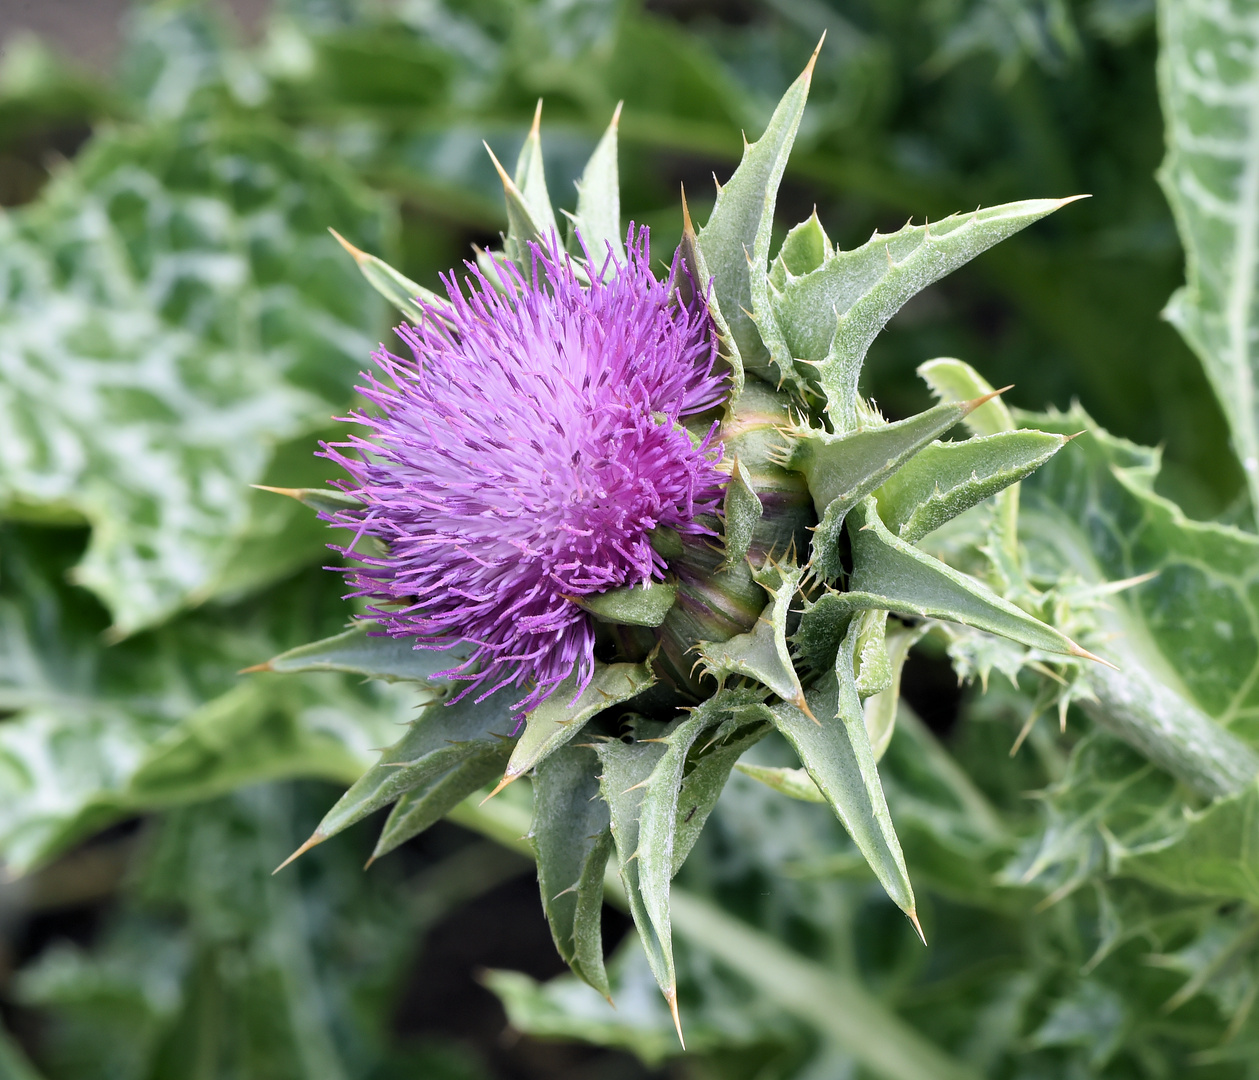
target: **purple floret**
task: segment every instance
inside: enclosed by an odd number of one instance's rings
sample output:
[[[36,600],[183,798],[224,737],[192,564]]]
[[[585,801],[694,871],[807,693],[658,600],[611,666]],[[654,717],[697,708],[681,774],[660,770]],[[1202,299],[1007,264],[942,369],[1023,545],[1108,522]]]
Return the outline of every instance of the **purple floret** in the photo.
[[[518,707],[533,709],[577,668],[579,693],[592,676],[594,637],[591,617],[570,599],[661,578],[666,564],[649,544],[649,532],[659,524],[692,535],[711,532],[696,520],[719,507],[725,477],[714,467],[721,454],[714,427],[697,446],[676,421],[720,405],[727,391],[726,377],[716,370],[716,342],[702,298],[685,305],[674,288],[678,263],[664,282],[649,270],[648,229],[629,230],[629,260],[606,280],[584,285],[558,247],[534,247],[532,280],[507,267],[499,294],[474,266],[462,287],[452,273],[444,279],[450,302],[425,307],[424,323],[396,329],[411,357],[379,351],[373,356],[389,383],[369,374],[360,392],[379,409],[375,416],[357,412],[350,418],[371,429],[370,436],[324,448],[353,478],[341,486],[366,505],[330,519],[359,533],[383,540],[386,556],[357,554],[348,579],[390,636],[412,638],[417,648],[444,649],[463,644],[471,656],[446,673],[483,697],[510,683],[530,690]]]

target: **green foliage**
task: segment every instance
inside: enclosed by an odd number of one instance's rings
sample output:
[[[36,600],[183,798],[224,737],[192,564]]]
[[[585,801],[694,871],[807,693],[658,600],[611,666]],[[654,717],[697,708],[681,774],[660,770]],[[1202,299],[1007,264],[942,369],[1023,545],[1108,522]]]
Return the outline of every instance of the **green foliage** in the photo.
[[[103,598],[121,635],[155,623],[191,602],[252,589],[309,561],[322,542],[309,525],[288,538],[289,515],[259,514],[245,485],[264,480],[277,444],[323,428],[329,412],[345,401],[357,357],[371,346],[375,314],[323,230],[327,222],[353,233],[379,233],[380,213],[369,194],[335,168],[308,157],[264,127],[215,118],[103,135],[43,193],[39,202],[0,222],[4,232],[3,294],[0,300],[7,433],[0,451],[0,496],[9,514],[36,521],[82,520],[92,524],[92,541],[74,577]],[[251,545],[288,539],[265,563],[239,563]]]
[[[1201,360],[1228,421],[1232,442],[1246,477],[1256,522],[1259,518],[1259,359],[1254,340],[1259,320],[1254,293],[1259,225],[1259,135],[1249,95],[1259,67],[1255,32],[1245,25],[1242,8],[1232,4],[1176,3],[1159,3],[1160,38],[1159,85],[1167,127],[1167,155],[1158,175],[1174,212],[1186,255],[1186,285],[1172,296],[1165,313]]]
[[[281,788],[177,809],[261,778],[313,774],[347,784],[440,687],[418,685],[455,661],[345,626],[336,580],[291,574],[322,557],[326,534],[306,508],[245,486],[290,483],[310,503],[325,475],[309,454],[382,328],[364,287],[322,229],[329,225],[403,269],[354,249],[360,272],[404,314],[466,250],[467,230],[507,226],[509,249],[555,219],[549,189],[597,243],[621,244],[621,218],[652,224],[659,255],[679,229],[673,172],[705,153],[731,163],[739,128],[762,131],[698,239],[750,381],[727,429],[736,448],[722,551],[684,551],[689,577],[646,615],[609,596],[603,629],[654,628],[727,659],[724,697],[658,730],[622,710],[656,714],[661,692],[595,704],[535,756],[533,838],[544,906],[561,955],[619,1009],[572,981],[492,975],[518,1029],[624,1047],[655,1063],[678,1051],[656,980],[676,988],[697,1076],[1165,1076],[1242,1077],[1256,1052],[1252,845],[1259,648],[1254,535],[1186,518],[1165,493],[1216,513],[1237,487],[1215,407],[1179,342],[1153,318],[1178,273],[1169,219],[1148,177],[1158,151],[1151,46],[1142,5],[1016,3],[775,6],[746,29],[668,22],[631,4],[285,5],[259,50],[235,48],[203,12],[160,5],[136,14],[124,80],[105,98],[33,53],[0,76],[0,152],[44,117],[117,117],[34,203],[7,219],[0,383],[10,428],[0,439],[0,510],[11,522],[0,533],[0,846],[10,867],[40,864],[118,817],[162,811],[161,836],[100,944],[45,953],[19,984],[55,1034],[49,1077],[142,1076],[242,1074],[364,1076],[386,1068],[381,1029],[407,933],[505,871],[493,850],[435,867],[420,890],[359,872],[341,837],[269,879],[300,834]],[[1240,106],[1200,108],[1203,97],[1248,80],[1249,54],[1210,25],[1215,9],[1167,5],[1162,13],[1170,154],[1163,174],[1189,253],[1189,282],[1170,310],[1209,372],[1244,459],[1254,366],[1246,339],[1247,120]],[[1031,403],[1081,396],[1109,427],[1152,443],[1168,437],[1171,463],[1104,431],[1080,410],[1018,418],[995,400],[965,418],[979,440],[918,446],[850,500],[848,529],[833,528],[832,593],[750,572],[802,533],[780,510],[816,501],[773,457],[780,427],[808,425],[822,444],[857,434],[895,438],[857,399],[857,369],[870,348],[865,387],[894,418],[925,407],[906,375],[925,355],[962,354]],[[498,839],[511,844],[529,823],[513,787],[478,810],[466,798],[506,768],[514,719],[500,700],[429,707],[333,813],[328,832],[396,798],[374,856],[452,812],[461,821],[499,814]],[[922,641],[986,687],[942,746],[900,701],[895,680],[908,647]],[[869,341],[910,296],[1052,203],[994,205],[1046,187],[1098,196],[935,286]],[[604,968],[598,922],[612,846],[653,963],[631,939]],[[924,373],[944,402],[982,397],[991,386],[959,361],[931,361]],[[915,214],[980,204],[994,208],[884,235],[844,253],[833,242]],[[458,1054],[437,1050],[394,1065],[418,1076],[475,1076]],[[820,203],[769,258],[779,177],[785,205]],[[924,951],[871,876],[871,863],[902,902],[910,893],[933,944]],[[773,109],[826,22],[830,36],[812,71],[813,110],[801,120],[805,78]],[[742,754],[749,773],[843,809],[855,842],[830,814],[731,771]],[[504,216],[481,135],[515,168]],[[765,376],[794,394],[800,421],[764,408]],[[1070,659],[1072,639],[1120,662],[1119,674]],[[528,120],[539,95],[547,97],[547,161]],[[597,752],[567,740],[579,728],[600,749],[609,804],[598,797]],[[821,724],[739,678],[806,700]],[[670,679],[696,657],[666,643]],[[720,607],[723,640],[692,612]],[[383,205],[405,199],[400,235]],[[1058,704],[1063,733],[1035,717]],[[634,152],[618,177],[617,137]]]
[[[0,727],[0,838],[8,865],[21,870],[40,863],[121,817],[208,797],[262,779],[304,774],[351,781],[371,759],[370,748],[408,708],[407,700],[369,686],[356,693],[331,680],[298,685],[265,676],[241,682],[233,674],[246,662],[339,617],[335,592],[327,581],[303,577],[251,603],[184,618],[158,632],[145,633],[107,650],[99,642],[109,618],[92,599],[63,581],[81,549],[80,533],[54,533],[11,525],[4,527],[0,544],[0,706],[9,714]]]
[[[424,928],[445,910],[518,870],[520,866],[487,845],[450,856],[445,881],[379,873],[364,878],[353,845],[328,845],[313,855],[304,877],[270,873],[309,815],[312,791],[263,786],[171,814],[145,841],[136,874],[103,941],[90,952],[69,942],[53,946],[24,972],[17,988],[21,1002],[53,1012],[46,1062],[48,1080],[174,1080],[196,1074],[342,1077],[363,1076],[389,1065],[443,1080],[472,1080],[478,1073],[461,1053],[437,1045],[406,1054],[391,1047],[387,1005],[409,951],[398,947],[398,937]]]

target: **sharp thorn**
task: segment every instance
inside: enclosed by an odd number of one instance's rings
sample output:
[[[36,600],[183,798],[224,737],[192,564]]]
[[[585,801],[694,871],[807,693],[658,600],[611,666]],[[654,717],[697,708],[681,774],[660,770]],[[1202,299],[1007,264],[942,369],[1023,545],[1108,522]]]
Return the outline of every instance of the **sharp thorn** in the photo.
[[[1113,670],[1118,671],[1122,670],[1118,666],[1082,648],[1074,642],[1069,642],[1069,651],[1071,655],[1094,661]]]
[[[355,259],[356,263],[360,263],[371,256],[359,249],[348,241],[334,229],[330,227],[328,230],[332,235],[351,256]]]
[[[262,672],[272,670],[271,665],[271,661],[266,662],[250,666],[239,670],[237,673],[239,675]]]
[[[521,775],[523,774],[519,772],[513,773],[507,772],[499,783],[478,805],[482,806],[493,797],[499,793]]]
[[[818,726],[821,727],[820,723],[809,707],[803,693],[802,692],[794,702],[795,705]]]
[[[686,198],[684,184],[681,187],[681,199],[683,218],[683,235],[689,237],[693,237],[695,232],[692,220],[689,214],[689,209]]]
[[[301,501],[302,489],[278,487],[258,484],[251,484],[250,487],[259,490],[286,496]]]
[[[807,80],[811,81],[812,74],[821,49],[826,38],[826,30],[823,30],[822,34],[805,68],[803,73]]]
[[[271,873],[274,875],[286,867],[307,851],[328,838],[317,830],[306,841],[287,858]]]
[[[540,126],[543,104],[543,99],[539,98],[537,102],[528,138],[533,139],[540,139]]]
[[[505,191],[510,192],[516,189],[515,183],[499,161],[487,142],[483,140],[483,145],[490,157],[493,165],[504,187]]]
[[[927,943],[915,909],[906,913],[913,926],[924,946],[928,945]]]
[[[677,1003],[677,996],[676,987],[672,987],[668,990],[664,991],[664,995],[668,1003],[678,1037],[683,1050],[685,1050],[685,1043],[682,1031]]]
[[[1003,394],[1013,388],[1014,383],[993,391],[981,397],[962,403],[964,407],[965,411],[963,415],[968,415],[989,401]]]
[[[614,130],[618,129],[624,102],[620,100],[615,107],[609,127]]]

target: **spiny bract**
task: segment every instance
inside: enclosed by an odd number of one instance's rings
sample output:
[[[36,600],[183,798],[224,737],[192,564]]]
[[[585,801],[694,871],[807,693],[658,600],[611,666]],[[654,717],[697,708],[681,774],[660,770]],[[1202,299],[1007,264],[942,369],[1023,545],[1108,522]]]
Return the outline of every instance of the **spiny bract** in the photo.
[[[960,360],[932,360],[920,369],[941,402],[920,415],[889,424],[857,391],[862,362],[873,338],[911,295],[1070,199],[1008,204],[882,235],[849,252],[835,248],[815,215],[789,232],[776,258],[769,257],[774,201],[807,97],[812,60],[722,189],[706,226],[696,234],[684,209],[684,238],[666,282],[648,271],[645,232],[621,247],[615,116],[580,180],[566,257],[559,251],[536,118],[512,177],[502,170],[509,226],[501,253],[481,252],[469,293],[449,278],[447,302],[346,243],[367,278],[413,323],[399,330],[413,357],[377,356],[389,383],[373,378],[366,394],[380,412],[359,417],[375,435],[351,444],[361,459],[330,450],[354,477],[343,492],[289,492],[383,543],[383,554],[357,554],[357,590],[373,598],[376,622],[285,656],[285,669],[326,666],[425,682],[430,700],[447,692],[432,673],[473,680],[479,694],[433,704],[332,809],[303,849],[392,803],[375,855],[391,850],[491,783],[532,775],[534,844],[544,905],[557,948],[576,973],[607,995],[599,925],[605,867],[614,849],[627,899],[654,974],[677,1016],[668,890],[741,753],[775,729],[795,749],[805,772],[752,771],[782,791],[829,802],[893,901],[917,924],[913,890],[876,768],[896,717],[900,664],[922,630],[942,620],[1016,641],[1029,661],[1070,674],[1087,653],[1058,630],[915,545],[933,530],[992,495],[992,580],[1017,580],[1017,483],[1064,445],[1064,436],[1018,429],[984,380]],[[413,636],[417,647],[454,646],[418,673],[387,635]],[[522,722],[510,683],[531,685]],[[963,421],[974,437],[950,443],[940,437]]]

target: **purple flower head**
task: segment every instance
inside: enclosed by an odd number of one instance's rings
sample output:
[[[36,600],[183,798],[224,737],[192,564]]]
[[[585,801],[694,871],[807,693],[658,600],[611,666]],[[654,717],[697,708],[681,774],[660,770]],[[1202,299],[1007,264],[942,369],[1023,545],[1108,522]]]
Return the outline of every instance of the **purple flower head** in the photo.
[[[616,265],[607,280],[584,284],[553,236],[546,247],[533,245],[532,278],[505,267],[499,293],[473,265],[462,286],[453,273],[443,279],[450,301],[426,308],[423,324],[396,329],[411,355],[373,354],[388,383],[370,374],[360,392],[379,409],[376,415],[353,415],[372,435],[324,448],[353,478],[341,485],[365,504],[330,519],[383,541],[387,555],[358,555],[348,578],[389,635],[414,639],[416,648],[441,649],[464,644],[470,658],[443,674],[467,681],[483,697],[510,683],[530,689],[519,708],[534,708],[576,669],[580,693],[594,672],[592,618],[571,599],[662,577],[664,561],[649,544],[649,532],[661,524],[689,535],[711,532],[695,519],[718,509],[725,477],[714,467],[721,454],[714,427],[698,445],[676,421],[719,405],[726,392],[726,378],[715,370],[716,343],[702,298],[683,304],[674,288],[679,262],[663,282],[650,272],[648,230],[629,229],[629,262]]]

